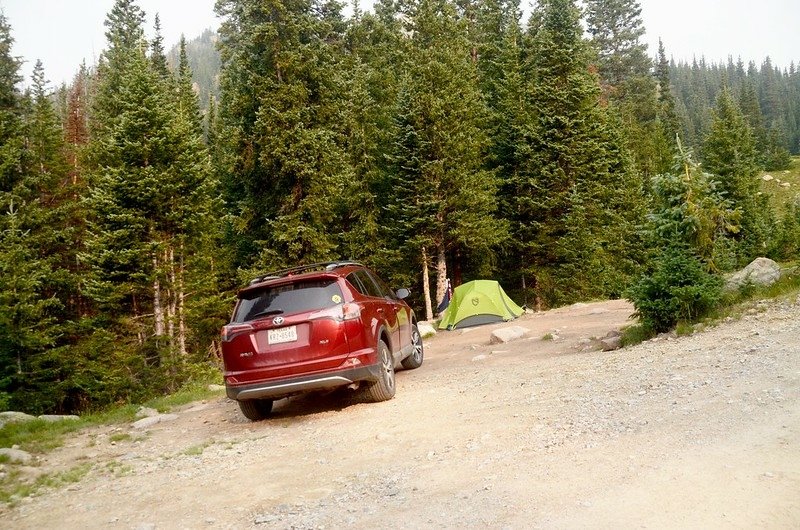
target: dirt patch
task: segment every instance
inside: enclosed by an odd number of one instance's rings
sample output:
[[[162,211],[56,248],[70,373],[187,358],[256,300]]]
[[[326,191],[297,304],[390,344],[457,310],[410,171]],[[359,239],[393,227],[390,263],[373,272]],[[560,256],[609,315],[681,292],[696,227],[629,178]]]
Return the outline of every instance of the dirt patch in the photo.
[[[223,398],[182,408],[177,419],[140,432],[126,426],[83,432],[39,464],[42,472],[88,462],[93,468],[80,483],[26,500],[0,515],[0,526],[18,528],[303,528],[386,527],[398,528],[751,527],[796,528],[800,523],[800,304],[763,305],[763,311],[690,337],[649,341],[636,347],[610,352],[593,351],[593,339],[625,326],[633,309],[619,301],[581,305],[523,317],[512,323],[530,329],[527,339],[503,345],[488,345],[492,326],[442,333],[426,342],[426,361],[419,370],[397,373],[398,396],[381,404],[354,404],[345,391],[278,402],[273,419],[255,424],[243,419],[236,404]]]

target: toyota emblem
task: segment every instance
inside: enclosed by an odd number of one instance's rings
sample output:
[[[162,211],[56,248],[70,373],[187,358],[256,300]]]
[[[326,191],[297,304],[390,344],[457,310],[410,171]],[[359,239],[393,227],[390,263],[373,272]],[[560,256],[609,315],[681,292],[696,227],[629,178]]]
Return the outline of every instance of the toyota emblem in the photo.
[[[279,326],[284,323],[284,318],[280,316],[278,316],[273,319],[273,324],[277,326]]]

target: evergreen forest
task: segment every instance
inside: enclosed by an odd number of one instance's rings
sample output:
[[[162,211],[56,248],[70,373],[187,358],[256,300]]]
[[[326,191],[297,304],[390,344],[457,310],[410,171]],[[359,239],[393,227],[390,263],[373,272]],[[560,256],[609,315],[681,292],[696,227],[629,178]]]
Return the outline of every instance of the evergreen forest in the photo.
[[[730,59],[726,64],[671,61],[663,43],[651,58],[642,40],[645,33],[637,0],[540,0],[524,20],[518,0],[377,0],[371,13],[330,0],[217,0],[220,29],[166,51],[157,16],[152,39],[145,38],[145,15],[134,0],[116,0],[105,21],[106,46],[97,64],[81,66],[71,83],[53,89],[40,62],[29,81],[20,78],[21,59],[12,55],[13,29],[0,13],[0,408],[37,413],[76,413],[145,400],[175,390],[194,380],[219,379],[219,330],[229,317],[237,289],[257,274],[299,264],[345,259],[365,262],[396,287],[409,287],[419,320],[432,319],[450,278],[454,285],[477,278],[497,278],[517,302],[536,310],[598,298],[631,298],[643,323],[657,333],[699,315],[720,300],[721,274],[740,268],[759,255],[790,262],[800,254],[800,203],[796,194],[777,205],[760,189],[762,172],[789,170],[800,151],[800,68]]]

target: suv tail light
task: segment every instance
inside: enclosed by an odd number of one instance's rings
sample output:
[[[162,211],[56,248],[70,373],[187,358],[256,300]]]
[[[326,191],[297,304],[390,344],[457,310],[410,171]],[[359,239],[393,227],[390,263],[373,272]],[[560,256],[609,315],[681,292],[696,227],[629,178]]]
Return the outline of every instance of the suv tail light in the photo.
[[[233,339],[237,335],[246,332],[252,331],[253,327],[249,324],[231,324],[222,327],[221,334],[221,339],[223,342],[227,342]]]

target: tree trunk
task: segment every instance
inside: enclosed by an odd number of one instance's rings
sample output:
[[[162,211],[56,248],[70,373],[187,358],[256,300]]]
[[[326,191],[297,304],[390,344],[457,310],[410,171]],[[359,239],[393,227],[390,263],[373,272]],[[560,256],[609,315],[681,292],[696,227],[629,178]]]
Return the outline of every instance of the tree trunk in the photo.
[[[422,252],[423,270],[422,269],[423,277],[423,291],[426,319],[428,321],[433,321],[433,313],[430,292],[428,262],[427,251],[423,246]]]
[[[161,288],[159,278],[159,272],[158,257],[154,253],[153,258],[153,268],[154,274],[153,287],[153,291],[154,333],[156,337],[160,337],[164,335],[164,315],[161,298]]]
[[[185,295],[184,274],[185,270],[184,257],[184,245],[182,241],[181,243],[178,266],[177,291],[177,299],[178,305],[177,309],[178,317],[178,340],[179,353],[182,359],[187,355],[186,342],[185,302],[184,301]]]
[[[443,300],[447,286],[447,268],[445,250],[444,244],[440,243],[437,246],[437,255],[436,270],[437,274],[436,289],[436,300],[437,306]]]
[[[169,265],[169,282],[170,286],[169,293],[169,302],[167,310],[168,314],[168,324],[167,328],[170,341],[170,349],[171,355],[175,355],[176,348],[175,345],[175,321],[177,304],[176,299],[176,281],[175,274],[174,251],[170,245],[167,251],[166,261]]]

